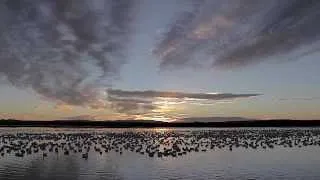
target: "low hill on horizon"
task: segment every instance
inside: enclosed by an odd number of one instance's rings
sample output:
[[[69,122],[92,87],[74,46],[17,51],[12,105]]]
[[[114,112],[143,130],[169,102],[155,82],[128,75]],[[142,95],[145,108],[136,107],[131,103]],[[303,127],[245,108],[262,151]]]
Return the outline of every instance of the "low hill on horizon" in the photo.
[[[256,121],[261,119],[254,119],[239,117],[187,117],[189,118],[184,118],[180,120],[174,121],[177,122],[218,122],[235,121]]]
[[[258,120],[242,118],[234,118],[236,117],[228,118],[214,117],[208,118],[189,118],[184,121],[166,122],[161,121],[145,120],[125,120],[103,121],[77,120],[64,120],[42,121],[32,121],[9,119],[4,119],[0,120],[0,127],[102,127],[119,128],[142,127],[301,127],[320,126],[320,120],[296,120],[284,119],[262,120]]]

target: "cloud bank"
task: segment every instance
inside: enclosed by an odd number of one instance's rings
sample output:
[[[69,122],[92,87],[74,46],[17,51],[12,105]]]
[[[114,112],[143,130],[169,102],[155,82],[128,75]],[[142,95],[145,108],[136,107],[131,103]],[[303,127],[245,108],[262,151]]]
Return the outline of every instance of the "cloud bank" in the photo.
[[[165,116],[173,110],[175,110],[176,106],[181,104],[194,105],[211,105],[218,102],[227,102],[236,99],[241,98],[245,98],[256,97],[262,94],[242,94],[220,93],[187,93],[183,92],[163,91],[130,91],[115,89],[109,89],[107,92],[108,96],[108,100],[115,111],[126,114],[139,115],[154,117],[156,115],[160,115]]]
[[[167,32],[165,32],[154,50],[154,54],[160,58],[162,66],[179,66],[189,64],[206,63],[212,63],[214,67],[223,68],[231,68],[243,66],[256,63],[267,59],[271,57],[278,60],[283,59],[287,60],[296,59],[319,51],[320,26],[317,22],[320,17],[320,1],[316,0],[285,0],[281,1],[277,0],[212,0],[192,1],[193,5],[187,10],[180,13],[169,27]]]
[[[12,84],[17,87],[24,88],[30,88],[47,98],[74,105],[85,105],[93,103],[100,95],[100,89],[110,84],[117,73],[120,66],[124,63],[125,59],[127,45],[130,35],[130,27],[132,22],[135,0],[19,0],[2,0],[0,5],[0,76],[4,77]]]

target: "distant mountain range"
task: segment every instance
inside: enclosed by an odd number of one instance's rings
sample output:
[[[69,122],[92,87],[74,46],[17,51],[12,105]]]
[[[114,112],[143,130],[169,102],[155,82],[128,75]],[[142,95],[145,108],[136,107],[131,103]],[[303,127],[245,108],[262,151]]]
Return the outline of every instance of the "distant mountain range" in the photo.
[[[104,121],[75,120],[66,120],[44,121],[30,121],[10,119],[4,119],[0,120],[0,127],[93,127],[120,128],[141,127],[145,127],[149,128],[156,127],[301,127],[320,126],[320,120],[296,120],[284,119],[262,120],[250,119],[238,117],[195,117],[191,118],[186,118],[178,121],[172,122],[167,122],[148,120],[126,120]]]

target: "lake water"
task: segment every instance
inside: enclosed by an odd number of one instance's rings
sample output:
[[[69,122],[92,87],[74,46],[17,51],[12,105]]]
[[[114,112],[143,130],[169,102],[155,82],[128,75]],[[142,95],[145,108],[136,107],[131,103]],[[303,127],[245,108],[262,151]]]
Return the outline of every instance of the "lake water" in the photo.
[[[81,153],[72,153],[66,155],[59,151],[59,153],[51,152],[47,148],[43,152],[48,153],[45,158],[42,153],[34,153],[20,157],[15,156],[14,152],[6,153],[0,157],[0,180],[11,180],[52,180],[56,179],[61,180],[71,180],[75,179],[84,180],[112,179],[127,180],[176,179],[186,180],[197,179],[201,180],[212,179],[320,179],[320,146],[316,144],[309,145],[295,145],[292,147],[279,145],[272,148],[246,148],[240,147],[231,149],[225,148],[215,148],[206,150],[206,152],[191,152],[175,157],[170,156],[156,157],[158,156],[150,157],[146,154],[142,155],[133,151],[125,150],[121,153],[111,150],[107,153],[98,153],[92,149],[88,154],[88,159],[82,158]],[[170,135],[166,136],[165,133],[175,133],[172,135],[178,138],[179,134],[198,133],[204,131],[210,131],[213,137],[219,134],[219,138],[222,139],[228,135],[228,131],[233,131],[231,136],[236,137],[238,129],[224,129],[221,136],[218,132],[222,129],[198,129],[194,128],[162,129],[72,129],[47,128],[0,128],[1,142],[2,147],[11,142],[18,143],[17,139],[9,136],[20,133],[33,134],[32,138],[22,141],[30,141],[34,138],[42,134],[78,134],[94,134],[99,137],[107,132],[107,136],[121,138],[124,142],[127,137],[123,137],[119,135],[129,131],[133,133],[147,132],[152,134],[153,139],[160,138],[164,136],[170,139]],[[271,137],[280,141],[292,136],[296,139],[299,135],[298,131],[302,133],[299,138],[307,141],[303,136],[308,136],[308,141],[318,142],[320,129],[313,128],[311,129],[275,129],[276,133],[265,132],[269,138]],[[249,128],[251,129],[241,128],[239,133],[248,130],[256,136],[259,136],[261,129]],[[36,141],[38,142],[44,141],[48,142],[52,139],[41,138]],[[25,135],[21,135],[18,137],[25,137]],[[282,135],[277,136],[276,132]],[[153,140],[147,140],[156,143]]]

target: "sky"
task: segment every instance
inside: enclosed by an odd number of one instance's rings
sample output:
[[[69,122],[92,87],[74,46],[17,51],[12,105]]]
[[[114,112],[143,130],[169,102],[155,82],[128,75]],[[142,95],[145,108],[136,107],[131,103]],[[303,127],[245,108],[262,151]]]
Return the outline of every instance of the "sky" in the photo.
[[[95,120],[115,120],[134,119],[171,121],[191,117],[239,117],[259,119],[320,119],[320,71],[320,25],[317,21],[320,17],[320,2],[315,0],[192,0],[4,0],[0,2],[0,119],[12,118],[26,120],[55,120],[59,119],[74,120],[78,119]]]

